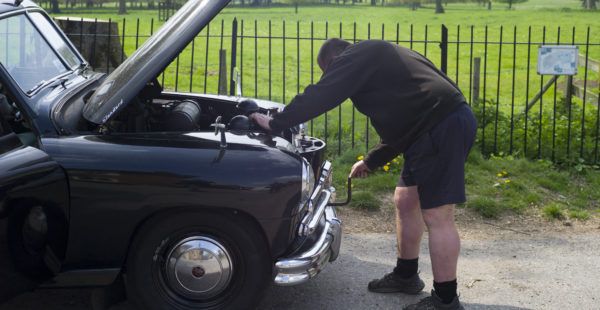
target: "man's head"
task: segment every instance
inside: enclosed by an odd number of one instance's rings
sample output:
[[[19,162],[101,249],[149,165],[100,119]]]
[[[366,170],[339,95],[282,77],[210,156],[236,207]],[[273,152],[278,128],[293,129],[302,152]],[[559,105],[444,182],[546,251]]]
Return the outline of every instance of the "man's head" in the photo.
[[[352,44],[347,41],[336,38],[332,38],[325,41],[321,47],[318,55],[317,60],[319,66],[324,73],[328,66],[331,62],[333,60],[343,52],[345,48]]]

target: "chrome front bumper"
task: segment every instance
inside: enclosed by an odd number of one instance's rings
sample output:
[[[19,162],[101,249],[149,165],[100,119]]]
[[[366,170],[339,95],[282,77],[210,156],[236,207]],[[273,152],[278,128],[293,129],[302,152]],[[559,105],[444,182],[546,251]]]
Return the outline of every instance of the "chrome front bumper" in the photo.
[[[323,229],[318,229],[320,234],[316,242],[307,250],[289,257],[279,259],[275,264],[276,276],[274,280],[275,284],[283,286],[289,286],[302,283],[312,278],[318,274],[326,263],[333,261],[337,258],[340,250],[342,233],[341,226],[341,222],[337,217],[334,208],[330,206],[325,206],[321,215],[320,225]],[[325,204],[329,201],[324,201]]]
[[[334,261],[338,256],[340,249],[342,232],[341,227],[341,222],[337,217],[335,210],[329,203],[335,200],[335,189],[331,187],[332,169],[330,161],[325,161],[321,167],[318,180],[315,189],[308,202],[308,211],[299,225],[298,236],[306,241],[290,256],[278,259],[275,265],[276,276],[274,280],[275,284],[285,286],[295,285],[306,281],[317,275],[326,263]]]

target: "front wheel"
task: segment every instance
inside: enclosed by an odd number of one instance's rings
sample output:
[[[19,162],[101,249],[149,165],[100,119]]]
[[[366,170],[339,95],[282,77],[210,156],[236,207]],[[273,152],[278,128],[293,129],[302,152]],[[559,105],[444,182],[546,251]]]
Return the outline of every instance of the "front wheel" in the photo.
[[[244,309],[253,308],[259,300],[272,274],[272,264],[264,237],[251,222],[240,219],[238,215],[225,216],[212,213],[179,213],[165,217],[156,217],[147,222],[136,235],[127,260],[127,289],[129,297],[142,309]]]

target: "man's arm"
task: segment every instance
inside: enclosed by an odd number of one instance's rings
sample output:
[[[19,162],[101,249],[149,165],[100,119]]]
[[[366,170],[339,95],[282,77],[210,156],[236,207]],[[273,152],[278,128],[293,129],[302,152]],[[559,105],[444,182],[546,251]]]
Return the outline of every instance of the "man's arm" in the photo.
[[[388,162],[394,159],[399,153],[392,147],[380,141],[368,154],[364,160],[360,160],[356,162],[353,166],[349,175],[350,178],[363,178],[367,176],[371,172],[378,167],[383,165]]]
[[[345,52],[334,60],[329,66],[317,84],[307,86],[303,93],[297,95],[285,108],[282,112],[275,114],[269,124],[272,130],[279,131],[307,121],[337,106],[360,89],[368,80],[377,67],[377,60],[369,61],[375,55],[367,55],[363,50],[361,54],[351,50],[347,53]]]
[[[374,148],[370,150],[364,160],[365,163],[369,169],[373,170],[379,167],[384,165],[392,160],[401,153],[388,144],[383,142],[379,142]]]

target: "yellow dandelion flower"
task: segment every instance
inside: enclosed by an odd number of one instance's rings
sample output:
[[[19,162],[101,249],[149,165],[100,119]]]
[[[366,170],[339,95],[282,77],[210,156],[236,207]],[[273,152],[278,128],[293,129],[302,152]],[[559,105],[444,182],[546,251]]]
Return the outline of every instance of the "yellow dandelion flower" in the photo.
[[[510,180],[508,179],[504,181],[506,182],[504,183],[510,183]]]
[[[354,184],[351,184],[351,188],[354,188]]]
[[[364,159],[364,156],[362,155],[360,156],[356,159],[360,160]]]
[[[509,173],[505,171],[501,172],[505,175],[507,175]]]
[[[389,169],[389,165],[388,167],[387,165],[382,168],[386,171],[390,170]]]
[[[388,166],[392,164],[389,162],[385,164]]]
[[[503,176],[502,173],[498,173],[497,175],[498,177],[502,177]]]
[[[397,162],[397,159],[393,159],[393,162]]]

